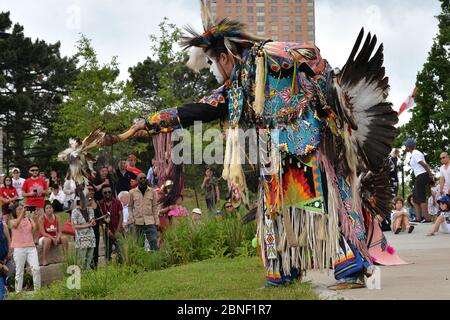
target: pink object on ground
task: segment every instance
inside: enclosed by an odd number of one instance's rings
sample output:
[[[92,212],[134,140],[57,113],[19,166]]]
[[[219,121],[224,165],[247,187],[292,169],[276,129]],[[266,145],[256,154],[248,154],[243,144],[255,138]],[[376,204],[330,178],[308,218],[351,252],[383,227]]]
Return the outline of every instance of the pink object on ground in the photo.
[[[382,245],[381,245],[383,241],[387,241],[384,236],[378,223],[373,222],[374,226],[374,233],[372,238],[372,242],[369,247],[369,252],[372,257],[375,258],[373,262],[378,265],[388,266],[403,265],[409,264],[401,259],[395,252],[394,248],[387,244],[387,247],[385,251],[382,250]]]

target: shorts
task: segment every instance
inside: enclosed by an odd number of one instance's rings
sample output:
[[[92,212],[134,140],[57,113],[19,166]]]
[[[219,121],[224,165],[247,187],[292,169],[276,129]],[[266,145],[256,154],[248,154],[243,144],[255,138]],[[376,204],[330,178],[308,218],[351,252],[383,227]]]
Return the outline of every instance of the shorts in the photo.
[[[46,237],[40,237],[38,241],[38,245],[42,247],[43,246],[43,242]],[[59,244],[61,244],[61,238],[58,243]]]
[[[429,173],[423,173],[416,177],[414,185],[413,194],[413,198],[415,203],[419,204],[423,203],[427,203],[426,192],[431,180],[428,174]]]

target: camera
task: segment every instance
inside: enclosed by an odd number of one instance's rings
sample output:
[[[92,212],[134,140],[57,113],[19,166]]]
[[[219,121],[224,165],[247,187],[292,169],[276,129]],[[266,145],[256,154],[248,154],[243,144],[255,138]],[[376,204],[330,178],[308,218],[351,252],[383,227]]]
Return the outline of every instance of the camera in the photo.
[[[26,206],[25,209],[27,212],[35,212],[36,210],[36,206]]]

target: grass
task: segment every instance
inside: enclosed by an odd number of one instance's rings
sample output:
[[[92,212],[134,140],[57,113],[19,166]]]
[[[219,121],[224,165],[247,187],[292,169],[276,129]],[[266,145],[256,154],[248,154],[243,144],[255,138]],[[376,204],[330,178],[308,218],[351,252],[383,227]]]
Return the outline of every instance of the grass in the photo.
[[[89,272],[83,275],[81,282],[81,290],[67,290],[64,281],[56,282],[49,287],[43,289],[32,298],[39,300],[67,299],[110,300],[202,300],[206,299],[215,300],[318,300],[317,294],[313,292],[309,283],[297,283],[286,287],[272,288],[264,288],[265,281],[264,276],[265,272],[262,263],[258,257],[249,257],[232,259],[226,258],[212,259],[196,263],[171,268],[159,271],[137,272],[131,268],[118,268],[110,266],[96,272]]]

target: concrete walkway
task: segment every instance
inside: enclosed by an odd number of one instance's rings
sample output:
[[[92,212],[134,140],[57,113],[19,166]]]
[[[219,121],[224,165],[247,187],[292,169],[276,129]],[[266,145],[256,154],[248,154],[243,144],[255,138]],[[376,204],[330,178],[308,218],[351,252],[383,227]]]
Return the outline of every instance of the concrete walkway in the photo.
[[[314,271],[307,274],[307,278],[317,285],[323,299],[391,300],[450,300],[450,234],[439,233],[432,237],[425,236],[431,229],[432,224],[418,224],[412,234],[401,233],[395,236],[391,231],[385,233],[390,245],[394,247],[397,253],[409,265],[395,266],[381,266],[381,290],[356,289],[333,292],[326,290],[326,286],[333,284],[335,281],[332,273],[328,274]]]

